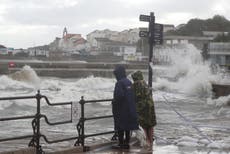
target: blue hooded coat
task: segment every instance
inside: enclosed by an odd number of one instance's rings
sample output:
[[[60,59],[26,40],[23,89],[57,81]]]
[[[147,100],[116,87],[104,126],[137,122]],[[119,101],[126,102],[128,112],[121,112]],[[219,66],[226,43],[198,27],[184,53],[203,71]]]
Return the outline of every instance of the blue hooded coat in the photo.
[[[115,130],[134,130],[138,129],[137,114],[136,110],[136,106],[134,92],[132,86],[132,84],[130,80],[126,78],[125,68],[122,66],[117,66],[114,71],[114,74],[117,80],[114,91],[114,98],[112,104],[112,110],[114,118],[114,122]]]

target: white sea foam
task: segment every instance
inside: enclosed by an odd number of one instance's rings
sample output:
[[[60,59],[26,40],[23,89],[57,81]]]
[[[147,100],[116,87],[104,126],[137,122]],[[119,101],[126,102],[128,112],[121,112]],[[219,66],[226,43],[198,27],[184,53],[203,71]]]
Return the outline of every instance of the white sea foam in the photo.
[[[163,66],[165,73],[165,77],[158,77],[153,85],[155,90],[159,90],[175,92],[175,91],[189,95],[196,96],[204,98],[212,98],[212,83],[223,83],[228,84],[230,79],[228,75],[224,74],[222,70],[217,67],[214,73],[212,70],[210,62],[203,62],[201,54],[201,50],[196,49],[193,45],[189,44],[183,48],[164,48],[165,52],[170,58],[171,64],[166,70]],[[226,100],[221,104],[226,104]],[[169,78],[174,80],[172,81],[167,79]],[[159,69],[159,66],[156,67]]]
[[[167,145],[169,146],[158,146],[154,147],[154,149],[153,153],[156,154],[176,154],[180,153],[180,152],[177,146],[171,145]]]
[[[207,139],[201,139],[193,138],[188,136],[184,136],[174,142],[176,142],[176,145],[180,146],[191,147],[201,147],[205,148],[204,147],[216,149],[230,149],[230,139],[229,137],[218,141],[214,141],[210,143]]]
[[[219,108],[218,112],[217,110],[216,113],[218,115],[224,115],[230,117],[229,114],[230,114],[229,107],[228,109],[227,105],[230,105],[230,95],[226,96],[222,96],[216,99],[213,99],[209,98],[208,97],[207,102],[209,105],[213,105]]]
[[[33,69],[27,66],[20,71],[9,76],[11,77],[5,76],[0,76],[0,83],[1,97],[11,97],[17,95],[18,97],[18,91],[20,94],[31,95],[35,95],[39,87],[41,94],[46,95],[52,103],[53,102],[79,101],[83,95],[85,100],[98,99],[111,99],[113,96],[113,91],[116,80],[112,79],[96,77],[91,76],[86,78],[78,79],[68,79],[64,80],[56,78],[39,78],[36,74]],[[25,101],[20,105],[28,105],[35,106],[35,104],[30,101]],[[5,103],[0,103],[0,109],[2,109],[7,106],[3,104]],[[100,104],[107,105],[111,104],[106,102]],[[44,105],[47,103],[43,103],[40,105]],[[12,103],[8,103],[9,105]]]
[[[201,139],[195,138],[188,136],[184,136],[175,141],[176,145],[180,146],[195,147],[204,147],[210,143],[207,139]]]
[[[90,76],[91,77],[83,78],[77,81],[76,86],[78,86],[79,89],[84,90],[104,90],[113,91],[114,85],[116,81],[114,80],[116,79],[111,79],[98,77]]]
[[[183,136],[183,137],[179,139],[176,141],[177,143],[186,141],[187,142],[196,142],[197,144],[198,140],[197,138],[193,138],[189,136]]]
[[[32,88],[33,86],[27,83],[25,83],[18,81],[12,79],[7,76],[4,75],[0,77],[0,90],[7,90],[5,91],[10,90],[10,91],[24,89],[28,88]]]
[[[220,149],[228,149],[229,151],[230,147],[230,138],[226,138],[224,139],[219,141],[215,141],[215,142],[209,144],[207,147],[211,148]]]

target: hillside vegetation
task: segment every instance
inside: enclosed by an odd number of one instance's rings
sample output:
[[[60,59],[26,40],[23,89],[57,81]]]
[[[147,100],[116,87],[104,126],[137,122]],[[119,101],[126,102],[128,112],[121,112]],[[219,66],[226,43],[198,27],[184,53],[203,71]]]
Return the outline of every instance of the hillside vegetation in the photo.
[[[186,24],[177,29],[176,30],[167,32],[167,34],[173,35],[196,36],[203,36],[203,31],[212,31],[225,32],[229,32],[225,34],[227,35],[220,35],[216,37],[214,41],[221,41],[223,42],[230,41],[230,21],[223,16],[219,15],[216,15],[212,18],[211,18],[204,20],[196,18],[194,19],[189,20]]]

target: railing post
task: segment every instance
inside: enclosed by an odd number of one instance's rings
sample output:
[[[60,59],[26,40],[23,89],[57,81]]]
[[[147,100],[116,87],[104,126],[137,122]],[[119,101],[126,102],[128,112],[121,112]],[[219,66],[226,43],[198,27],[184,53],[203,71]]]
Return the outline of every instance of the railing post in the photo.
[[[89,147],[86,147],[85,144],[85,134],[84,130],[85,132],[84,128],[85,124],[84,126],[85,122],[84,107],[85,101],[83,96],[81,96],[81,100],[79,102],[81,106],[81,116],[79,121],[77,125],[77,129],[78,131],[79,137],[75,144],[75,145],[79,145],[81,144],[83,148],[84,153],[85,151],[89,151]]]
[[[41,137],[40,130],[40,118],[41,114],[40,107],[40,103],[41,97],[40,90],[38,90],[36,96],[37,102],[37,106],[36,121],[36,125],[37,125],[36,129],[35,133],[36,132],[35,136],[36,136],[35,140],[36,144],[36,154],[40,154],[42,153],[42,149],[40,145],[40,135]]]
[[[80,103],[81,107],[81,120],[82,124],[81,131],[81,137],[80,135],[81,141],[83,143],[81,143],[83,147],[83,151],[87,151],[85,147],[85,129],[84,131],[85,124],[85,118],[84,105],[85,103],[84,98],[85,97],[81,96],[81,99],[79,103]]]
[[[81,96],[81,100],[79,102],[81,106],[81,115],[80,120],[78,126],[79,124],[78,130],[79,128],[80,134],[79,132],[80,144],[84,147],[85,138],[84,129],[85,118],[84,115],[84,105],[85,103],[84,98],[85,97]]]

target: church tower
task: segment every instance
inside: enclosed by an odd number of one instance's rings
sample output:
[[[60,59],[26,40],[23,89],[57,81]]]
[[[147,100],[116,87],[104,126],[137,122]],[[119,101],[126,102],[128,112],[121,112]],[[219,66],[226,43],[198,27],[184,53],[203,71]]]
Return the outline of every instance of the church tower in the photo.
[[[63,39],[67,34],[67,28],[65,27],[63,31]]]

